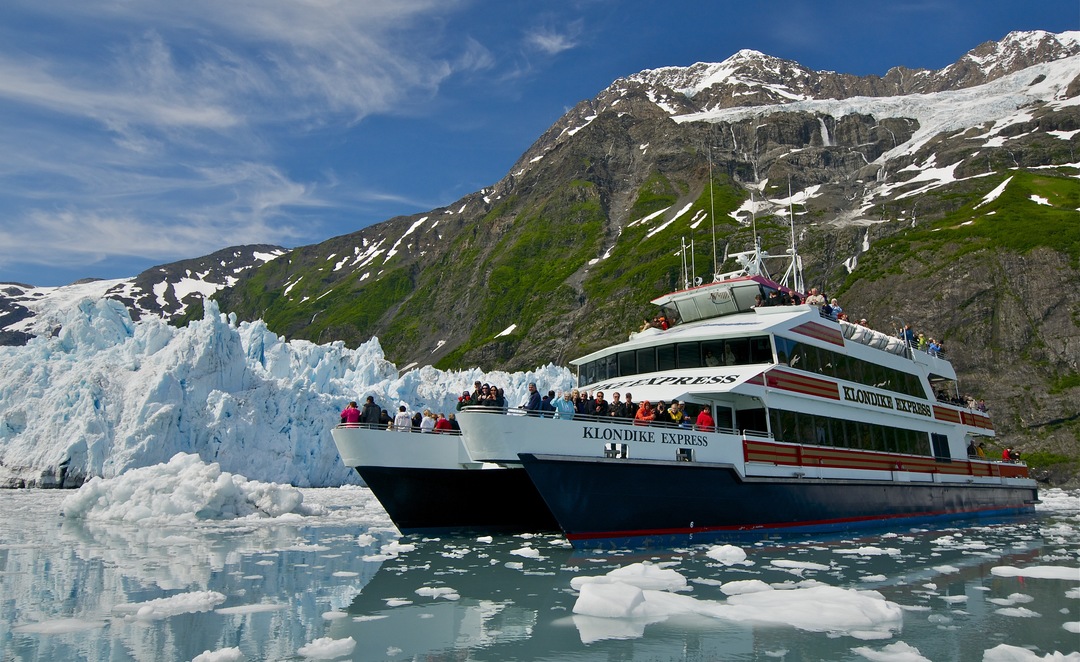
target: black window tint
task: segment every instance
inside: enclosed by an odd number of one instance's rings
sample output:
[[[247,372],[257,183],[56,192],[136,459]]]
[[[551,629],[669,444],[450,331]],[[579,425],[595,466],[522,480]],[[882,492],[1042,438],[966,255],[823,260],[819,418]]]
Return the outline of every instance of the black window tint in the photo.
[[[672,370],[676,368],[675,351],[675,346],[671,344],[659,346],[655,348],[656,354],[657,370]]]
[[[638,374],[653,372],[656,370],[656,357],[654,349],[650,347],[636,350],[637,358]]]
[[[750,339],[750,356],[749,360],[750,364],[770,363],[773,361],[772,349],[769,341],[769,337],[765,336],[759,336]]]
[[[680,343],[676,345],[677,361],[678,368],[695,368],[704,366],[700,343],[693,342],[691,343]]]

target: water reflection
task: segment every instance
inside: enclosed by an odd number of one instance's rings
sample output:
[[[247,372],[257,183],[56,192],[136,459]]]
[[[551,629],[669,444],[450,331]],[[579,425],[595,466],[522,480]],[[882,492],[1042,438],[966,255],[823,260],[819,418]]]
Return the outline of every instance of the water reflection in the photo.
[[[994,568],[1052,566],[1076,569],[1080,558],[1080,518],[1075,511],[994,524],[935,529],[882,531],[854,536],[763,538],[738,542],[746,557],[718,555],[715,545],[690,545],[674,549],[577,552],[556,535],[440,538],[400,537],[365,493],[325,517],[273,522],[226,522],[202,526],[150,527],[62,520],[53,494],[10,493],[6,517],[0,520],[0,645],[5,660],[189,660],[204,651],[237,647],[247,659],[297,659],[300,648],[323,637],[357,642],[347,659],[362,660],[640,660],[669,659],[782,660],[865,659],[856,649],[880,652],[888,645],[904,643],[928,659],[982,659],[983,653],[1004,642],[1040,653],[1075,653],[1080,645],[1071,623],[1080,623],[1080,569],[1075,580],[995,575]],[[793,621],[756,622],[706,609],[650,619],[602,618],[573,613],[579,594],[570,587],[574,577],[597,576],[641,561],[675,570],[689,582],[679,598],[706,606],[730,601],[722,587],[738,580],[792,587],[812,582],[853,591],[874,591],[903,608],[902,626],[884,640],[860,639],[847,634],[813,631]]]

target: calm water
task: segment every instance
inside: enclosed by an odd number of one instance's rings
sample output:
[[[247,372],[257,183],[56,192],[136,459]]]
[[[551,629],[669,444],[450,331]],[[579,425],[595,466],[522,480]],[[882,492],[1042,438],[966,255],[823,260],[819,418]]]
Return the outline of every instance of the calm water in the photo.
[[[570,549],[560,536],[425,539],[399,536],[367,489],[305,490],[306,498],[331,508],[327,516],[258,523],[240,521],[192,526],[143,527],[68,521],[58,515],[64,492],[35,490],[2,492],[4,516],[0,522],[0,644],[3,660],[189,660],[208,650],[210,659],[287,660],[326,651],[311,642],[351,637],[357,643],[345,660],[901,660],[899,642],[931,660],[978,660],[1001,643],[1027,648],[1035,660],[1055,651],[1076,655],[1080,648],[1080,495],[1059,493],[1036,517],[1008,522],[929,530],[905,529],[851,537],[762,540],[738,544],[747,554],[746,564],[724,565],[705,554],[715,545],[692,545],[672,550],[581,553]],[[674,569],[689,580],[689,597],[723,604],[722,583],[745,579],[787,585],[809,580],[847,589],[872,590],[904,608],[902,628],[888,639],[867,640],[844,634],[810,631],[795,624],[683,615],[649,623],[574,615],[573,577],[596,575],[643,560]],[[1064,578],[1009,577],[991,569],[1038,567],[1070,568]],[[793,606],[814,612],[813,604]]]

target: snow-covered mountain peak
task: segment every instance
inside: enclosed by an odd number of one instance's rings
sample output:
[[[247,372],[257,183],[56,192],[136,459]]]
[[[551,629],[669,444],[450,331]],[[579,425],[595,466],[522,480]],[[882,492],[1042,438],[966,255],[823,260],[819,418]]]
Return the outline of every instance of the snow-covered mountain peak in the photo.
[[[943,78],[959,82],[966,81],[972,83],[985,82],[1031,66],[1038,63],[1053,61],[1080,54],[1080,32],[1073,31],[1054,34],[1040,30],[1011,32],[999,41],[988,41],[969,51],[956,62],[940,72]],[[982,81],[973,75],[977,72]]]

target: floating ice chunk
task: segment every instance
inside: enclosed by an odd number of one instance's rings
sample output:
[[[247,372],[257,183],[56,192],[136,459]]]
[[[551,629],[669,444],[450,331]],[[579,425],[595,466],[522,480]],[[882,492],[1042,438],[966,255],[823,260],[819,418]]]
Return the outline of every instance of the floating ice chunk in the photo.
[[[571,580],[571,587],[578,590],[587,583],[623,583],[643,589],[662,590],[684,590],[687,586],[686,579],[675,570],[660,567],[649,562],[633,564],[615,569],[603,576],[588,576],[576,577]]]
[[[1026,568],[1019,568],[1008,566],[998,566],[991,569],[991,574],[1003,577],[1022,577],[1042,579],[1057,579],[1080,582],[1080,568],[1063,566],[1034,566]]]
[[[740,580],[724,583],[721,587],[721,591],[727,595],[737,595],[741,594],[775,590],[763,581],[754,579],[755,580]]]
[[[540,558],[540,553],[538,549],[527,546],[518,549],[512,550],[508,553],[527,558]]]
[[[455,589],[448,587],[423,587],[414,591],[421,596],[431,597],[436,599],[440,598],[448,600],[459,600],[461,596]]]
[[[1041,617],[1041,614],[1023,607],[1007,607],[995,610],[995,613],[1000,615],[1023,618]]]
[[[1080,653],[1075,652],[1067,654],[1063,654],[1059,652],[1049,653],[1041,657],[1036,653],[1025,648],[1004,644],[1000,644],[994,648],[985,651],[981,662],[1038,662],[1042,661],[1051,662],[1080,662]]]
[[[707,556],[727,566],[743,563],[747,557],[746,552],[739,547],[731,545],[713,546],[706,553]]]
[[[591,582],[580,586],[580,594],[573,608],[574,614],[579,614],[607,618],[626,618],[634,616],[636,611],[644,602],[644,595],[641,588],[626,583],[603,583]]]
[[[63,634],[103,628],[109,623],[103,620],[68,618],[62,618],[32,623],[24,624],[12,628],[11,632],[20,633],[45,634]]]
[[[874,662],[931,662],[918,649],[903,642],[896,642],[885,646],[881,651],[876,651],[868,647],[858,647],[851,651]]]
[[[226,597],[221,593],[213,591],[197,591],[136,603],[125,603],[114,606],[114,611],[125,614],[125,618],[141,620],[159,620],[180,614],[210,611],[217,605],[225,601]]]
[[[192,662],[238,662],[246,658],[238,647],[231,647],[214,651],[206,650],[192,659]]]
[[[352,653],[356,646],[356,641],[351,637],[343,639],[335,639],[328,637],[324,637],[315,640],[299,648],[298,654],[308,659],[325,660],[330,660],[346,656]]]
[[[177,453],[166,463],[130,470],[112,479],[94,478],[63,500],[62,513],[66,517],[94,520],[110,520],[151,524],[174,524],[204,520],[222,520],[249,517],[277,517],[290,513],[305,515],[326,514],[322,506],[305,506],[303,494],[291,486],[249,480],[242,476],[222,471],[217,463],[206,463],[194,454]]]

